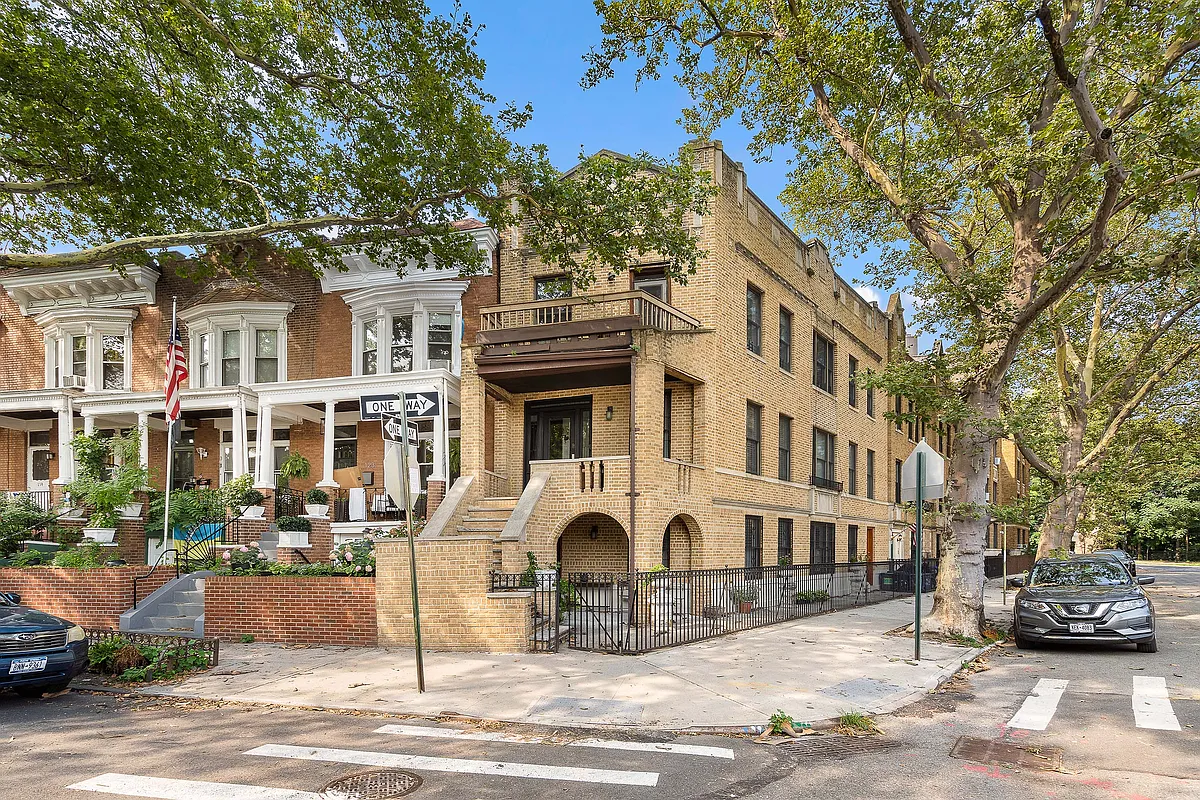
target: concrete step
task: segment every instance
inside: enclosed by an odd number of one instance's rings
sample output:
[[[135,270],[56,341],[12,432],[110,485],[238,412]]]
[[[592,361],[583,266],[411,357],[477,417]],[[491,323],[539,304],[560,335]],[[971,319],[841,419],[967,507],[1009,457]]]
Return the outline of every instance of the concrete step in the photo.
[[[468,506],[468,512],[500,510],[498,509],[511,510],[517,505],[517,498],[483,498],[476,503]]]
[[[160,631],[192,630],[195,619],[194,617],[180,616],[152,616],[149,620],[151,628]]]
[[[498,534],[502,532],[504,528],[504,523],[491,522],[483,523],[473,523],[468,520],[457,527],[457,532],[469,534],[488,533]]]
[[[164,635],[185,638],[201,638],[199,634],[195,633],[193,629],[181,630],[168,630],[152,628],[129,629],[128,633],[136,633],[156,635]]]
[[[188,617],[195,619],[204,613],[204,605],[201,601],[200,603],[164,603],[159,605],[157,610],[163,617]]]
[[[176,590],[171,597],[171,603],[179,604],[199,605],[202,609],[204,601],[204,591],[190,591]]]
[[[498,523],[502,524],[507,523],[511,515],[483,515],[469,514],[464,521],[464,523]]]

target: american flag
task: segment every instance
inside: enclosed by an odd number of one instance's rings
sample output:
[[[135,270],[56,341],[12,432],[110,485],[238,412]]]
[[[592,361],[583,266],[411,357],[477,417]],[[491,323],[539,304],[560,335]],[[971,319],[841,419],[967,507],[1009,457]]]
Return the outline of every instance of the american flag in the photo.
[[[180,399],[180,392],[184,381],[188,376],[186,359],[178,328],[173,326],[168,346],[165,369],[164,388],[166,399],[166,417],[169,424],[174,422],[179,418],[181,406]]]

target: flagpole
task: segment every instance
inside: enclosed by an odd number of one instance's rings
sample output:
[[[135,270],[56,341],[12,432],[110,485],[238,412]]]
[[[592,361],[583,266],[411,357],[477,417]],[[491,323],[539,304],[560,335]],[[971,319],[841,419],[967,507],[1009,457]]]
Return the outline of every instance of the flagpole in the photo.
[[[171,534],[170,515],[170,503],[173,478],[173,461],[174,429],[175,421],[170,419],[170,411],[164,407],[165,415],[167,422],[167,445],[164,510],[164,522],[162,544],[164,554],[167,549],[167,541]],[[168,348],[174,348],[175,344],[176,326],[177,299],[172,297],[172,317],[168,343]],[[175,559],[178,560],[178,552]]]

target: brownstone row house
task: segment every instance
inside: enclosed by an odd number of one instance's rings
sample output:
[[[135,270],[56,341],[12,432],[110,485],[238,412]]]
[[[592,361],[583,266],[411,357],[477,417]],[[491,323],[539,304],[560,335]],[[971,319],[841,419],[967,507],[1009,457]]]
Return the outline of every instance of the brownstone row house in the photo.
[[[359,256],[345,258],[345,270],[319,276],[283,269],[264,256],[254,283],[223,278],[196,283],[162,267],[9,271],[0,279],[0,488],[54,501],[74,472],[69,443],[75,431],[141,429],[141,454],[161,488],[166,478],[162,377],[172,297],[176,299],[191,378],[182,396],[184,426],[169,477],[177,487],[221,484],[246,473],[268,494],[288,453],[301,453],[312,462],[312,475],[291,488],[325,487],[335,497],[330,531],[345,538],[398,516],[383,489],[380,424],[359,419],[362,396],[420,391],[437,393],[440,413],[421,421],[419,458],[428,519],[424,540],[490,540],[487,568],[519,573],[531,552],[541,564],[560,563],[565,571],[617,571],[662,565],[675,569],[884,560],[909,556],[912,512],[899,504],[898,466],[922,437],[943,454],[953,445],[953,431],[933,420],[894,424],[886,411],[912,412],[911,402],[860,386],[860,376],[883,369],[891,357],[916,357],[916,339],[907,336],[898,294],[885,309],[865,299],[833,270],[824,243],[799,239],[746,185],[745,170],[715,142],[693,145],[699,168],[709,171],[720,190],[707,213],[685,220],[707,253],[685,285],[671,282],[653,258],[615,278],[602,275],[582,292],[525,248],[521,226],[498,232],[468,220],[460,228],[474,239],[489,268],[469,278],[411,266],[403,278]],[[1028,490],[1028,465],[1002,446],[996,468],[997,496],[1006,502]],[[1010,547],[1028,539],[1025,530],[1010,530]]]

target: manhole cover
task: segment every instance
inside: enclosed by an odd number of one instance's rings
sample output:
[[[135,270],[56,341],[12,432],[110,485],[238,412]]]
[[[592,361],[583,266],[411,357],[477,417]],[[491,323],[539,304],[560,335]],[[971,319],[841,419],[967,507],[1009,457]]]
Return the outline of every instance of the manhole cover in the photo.
[[[417,789],[421,784],[421,778],[415,774],[405,771],[385,769],[362,772],[341,777],[329,783],[319,794],[326,800],[388,800],[406,795]]]
[[[1063,753],[1062,748],[1043,746],[1017,745],[998,740],[983,739],[972,737],[959,737],[950,753],[951,757],[999,766],[1018,766],[1023,768],[1047,771],[1056,771],[1062,769]]]
[[[790,739],[780,742],[777,746],[791,753],[801,757],[840,760],[874,752],[891,749],[900,746],[898,742],[874,736],[855,737],[839,735],[812,735],[794,739]]]

